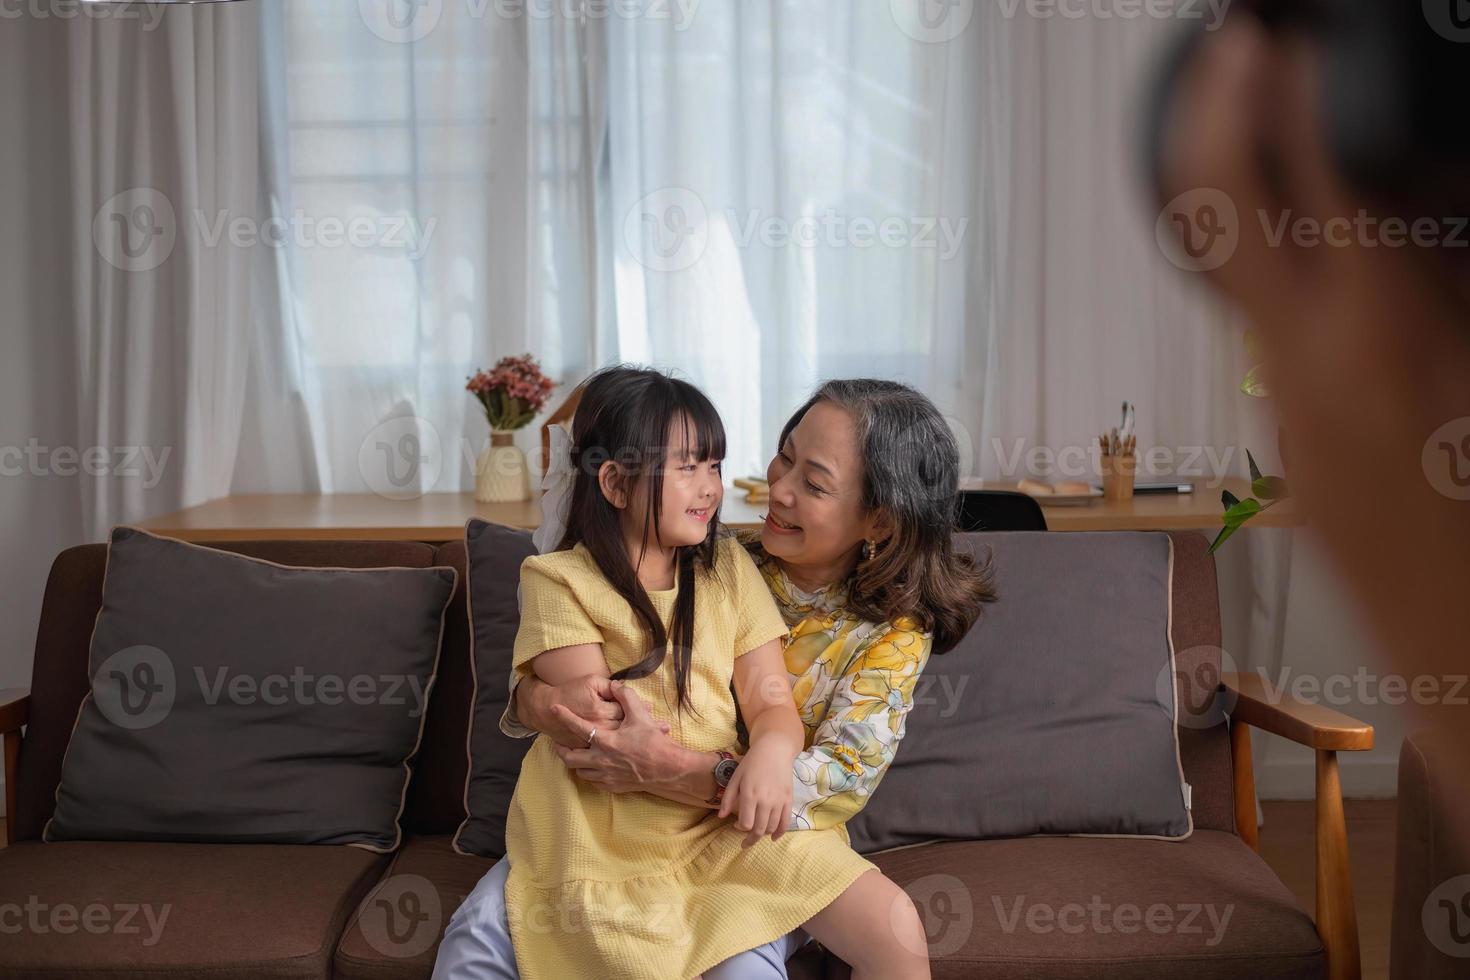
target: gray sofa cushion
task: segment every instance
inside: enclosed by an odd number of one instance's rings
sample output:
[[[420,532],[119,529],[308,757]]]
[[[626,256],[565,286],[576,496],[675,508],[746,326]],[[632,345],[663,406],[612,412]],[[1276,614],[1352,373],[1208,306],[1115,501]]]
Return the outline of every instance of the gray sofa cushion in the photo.
[[[437,664],[445,614],[458,574],[447,567],[338,569],[293,568],[165,538],[120,526],[112,532],[98,616],[88,652],[92,689],[84,699],[65,755],[55,813],[44,829],[43,840],[135,840],[228,843],[351,844],[378,852],[396,849],[402,835],[398,822]]]
[[[533,740],[510,738],[498,728],[508,701],[512,651],[520,620],[518,596],[521,562],[536,553],[530,532],[471,518],[465,529],[468,604],[471,623],[471,659],[475,681],[468,738],[469,764],[465,794],[465,818],[453,839],[453,848],[460,853],[497,858],[505,853],[504,835],[507,812],[520,771],[520,765]]]
[[[992,548],[998,599],[955,650],[930,659],[915,689],[915,703],[894,763],[868,805],[847,824],[854,847],[863,853],[929,840],[1076,834],[1186,838],[1192,830],[1176,735],[1171,618],[1172,543],[1167,534],[1151,532],[996,532],[956,535],[961,548]]]

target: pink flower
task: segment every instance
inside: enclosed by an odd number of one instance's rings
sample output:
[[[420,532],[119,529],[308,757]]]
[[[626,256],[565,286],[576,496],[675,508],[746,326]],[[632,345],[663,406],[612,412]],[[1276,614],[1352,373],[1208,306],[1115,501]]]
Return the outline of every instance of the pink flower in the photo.
[[[528,424],[545,406],[556,383],[545,375],[530,353],[520,356],[509,356],[501,359],[487,372],[481,369],[467,379],[466,390],[474,394],[481,403],[491,427],[497,429],[516,429]]]

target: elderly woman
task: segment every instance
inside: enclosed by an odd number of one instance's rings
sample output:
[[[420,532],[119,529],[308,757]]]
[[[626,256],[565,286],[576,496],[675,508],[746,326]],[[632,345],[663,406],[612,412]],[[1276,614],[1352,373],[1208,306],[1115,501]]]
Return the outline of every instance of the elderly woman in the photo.
[[[841,826],[865,805],[895,756],[918,678],[931,653],[944,654],[957,644],[993,596],[988,569],[951,547],[959,455],[951,432],[931,401],[907,385],[874,379],[826,382],[787,422],[768,470],[771,504],[761,531],[741,533],[790,628],[784,655],[799,713],[806,730],[805,747],[795,760],[793,805],[788,831]],[[717,779],[728,781],[729,760],[679,746],[652,718],[638,696],[593,676],[554,688],[530,676],[514,686],[501,729],[517,737],[545,733],[557,743],[559,757],[580,777],[610,792],[648,792],[693,806],[716,808]],[[505,917],[503,892],[508,866],[504,858],[489,871],[451,918],[434,967],[434,980],[501,980],[518,976]],[[731,958],[704,973],[706,980],[786,977],[785,960],[812,936],[799,928],[787,936]],[[826,914],[807,924],[837,956],[862,948],[865,935],[894,927],[888,920]],[[874,870],[853,884],[885,898],[882,909],[909,903],[901,889]],[[922,931],[907,941],[924,954]],[[594,726],[598,733],[592,748],[586,744]]]

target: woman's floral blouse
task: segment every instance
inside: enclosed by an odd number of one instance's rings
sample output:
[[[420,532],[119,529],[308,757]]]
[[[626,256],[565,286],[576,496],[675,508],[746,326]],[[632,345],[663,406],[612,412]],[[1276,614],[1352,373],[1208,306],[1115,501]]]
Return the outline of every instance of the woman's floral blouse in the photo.
[[[931,652],[932,634],[921,630],[915,621],[903,617],[891,623],[871,623],[846,613],[847,589],[841,582],[815,592],[804,592],[787,578],[779,563],[766,557],[758,547],[759,532],[739,531],[736,535],[751,551],[791,632],[785,642],[785,659],[798,711],[806,730],[805,747],[796,760],[791,830],[819,829],[843,824],[865,806],[893,759],[905,731],[906,717],[913,704],[915,686]]]
[[[789,628],[784,654],[798,712],[806,731],[804,748],[795,761],[795,777],[790,830],[820,829],[842,825],[865,806],[892,761],[905,731],[906,716],[912,707],[916,683],[927,662],[933,637],[910,618],[873,624],[846,613],[847,588],[840,582],[815,592],[802,591],[759,547],[759,531],[741,530],[734,534],[751,552]],[[500,721],[500,730],[512,737],[529,737],[537,733],[520,723],[513,710],[513,692],[518,676],[511,672],[511,700]]]

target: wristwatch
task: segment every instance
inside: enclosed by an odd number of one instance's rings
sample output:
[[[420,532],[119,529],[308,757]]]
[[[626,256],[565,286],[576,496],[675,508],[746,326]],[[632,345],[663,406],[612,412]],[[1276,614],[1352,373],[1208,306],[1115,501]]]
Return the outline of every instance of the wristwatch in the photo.
[[[717,754],[722,758],[714,764],[713,773],[716,784],[715,795],[705,802],[715,807],[721,803],[726,789],[734,774],[739,763],[731,753],[720,749]]]

